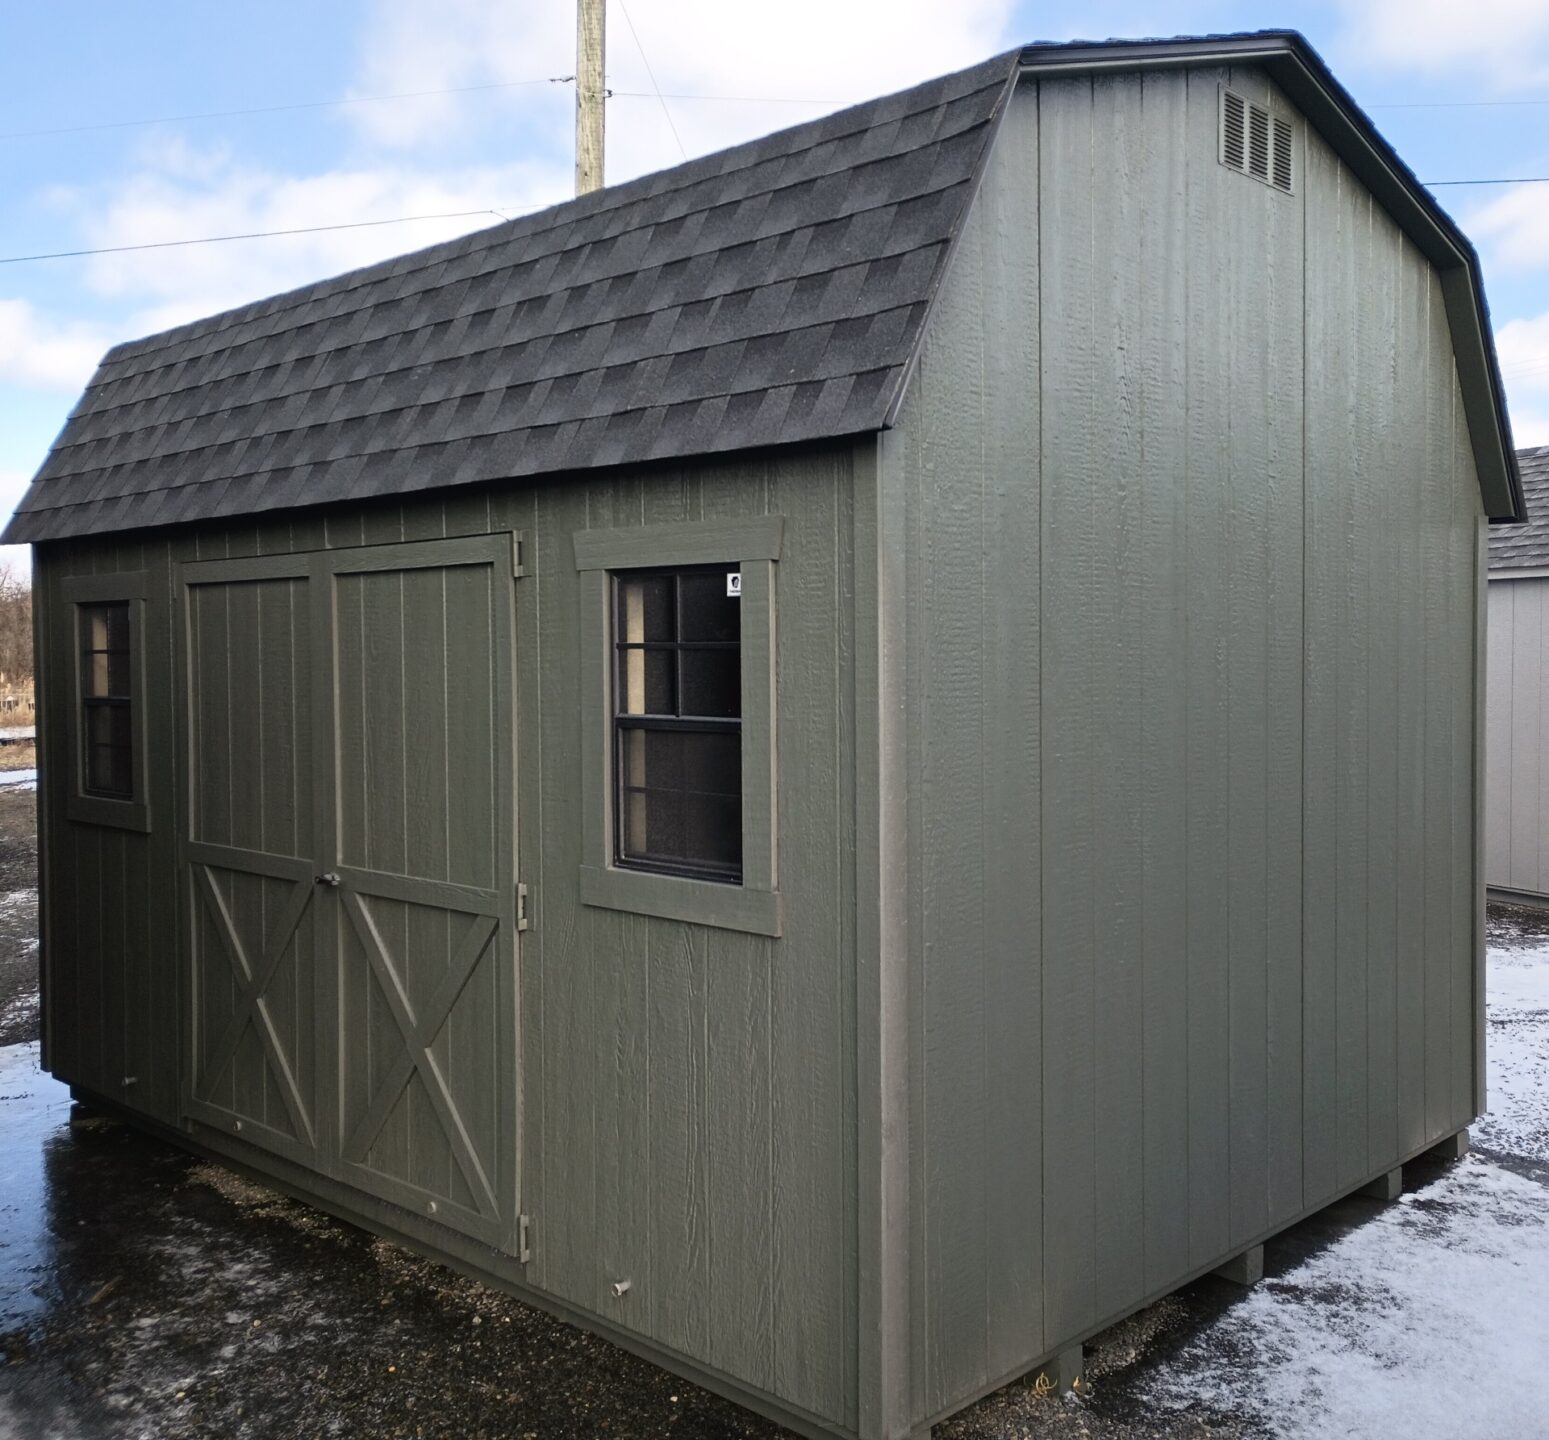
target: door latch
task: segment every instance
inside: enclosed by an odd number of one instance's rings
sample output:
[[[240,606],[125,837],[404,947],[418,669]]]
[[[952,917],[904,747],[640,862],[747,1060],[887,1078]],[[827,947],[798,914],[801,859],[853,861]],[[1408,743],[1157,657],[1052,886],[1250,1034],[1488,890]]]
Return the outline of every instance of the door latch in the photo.
[[[314,876],[314,883],[336,889],[342,884],[341,878],[336,872],[325,872]]]

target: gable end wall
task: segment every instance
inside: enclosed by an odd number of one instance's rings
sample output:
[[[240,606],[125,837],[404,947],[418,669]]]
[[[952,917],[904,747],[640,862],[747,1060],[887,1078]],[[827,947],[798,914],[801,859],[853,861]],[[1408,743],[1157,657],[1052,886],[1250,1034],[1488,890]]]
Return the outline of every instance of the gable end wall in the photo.
[[[912,1402],[916,1422],[942,1415],[1466,1125],[1476,1111],[1481,947],[1475,850],[1476,636],[1481,509],[1438,275],[1319,138],[1297,120],[1296,193],[1286,196],[1217,163],[1219,85],[1295,114],[1259,70],[1199,70],[1025,81],[1012,99],[896,428],[882,442],[883,482],[904,508],[907,829],[910,835]]]

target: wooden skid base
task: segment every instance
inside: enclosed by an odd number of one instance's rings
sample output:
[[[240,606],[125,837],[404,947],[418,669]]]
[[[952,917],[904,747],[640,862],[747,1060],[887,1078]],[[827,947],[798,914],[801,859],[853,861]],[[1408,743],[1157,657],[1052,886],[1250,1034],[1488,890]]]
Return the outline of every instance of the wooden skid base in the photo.
[[[1041,1367],[1035,1379],[1035,1388],[1041,1391],[1053,1391],[1057,1393],[1080,1389],[1084,1382],[1084,1350],[1082,1345],[1076,1344],[1060,1351]]]
[[[1469,1130],[1464,1128],[1436,1145],[1426,1152],[1428,1158],[1445,1161],[1455,1161],[1464,1157],[1469,1149]]]
[[[1214,1275],[1233,1284],[1247,1288],[1256,1285],[1264,1276],[1264,1246],[1260,1244],[1251,1247],[1213,1271]]]
[[[1394,1202],[1401,1196],[1403,1189],[1403,1167],[1400,1166],[1386,1172],[1355,1192],[1358,1197],[1374,1199],[1385,1202]]]

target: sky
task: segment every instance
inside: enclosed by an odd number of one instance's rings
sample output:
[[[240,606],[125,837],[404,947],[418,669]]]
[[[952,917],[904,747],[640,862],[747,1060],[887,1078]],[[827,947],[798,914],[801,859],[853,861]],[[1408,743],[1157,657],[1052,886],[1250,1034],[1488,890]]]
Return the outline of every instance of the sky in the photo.
[[[108,346],[557,202],[572,194],[574,0],[157,0],[153,5],[91,0],[65,5],[0,0],[0,516],[9,513]],[[1176,0],[779,0],[608,0],[607,181],[619,182],[971,63],[1024,41],[1185,34],[1286,27],[1302,30],[1423,181],[1549,178],[1549,0],[1287,0],[1278,4]],[[1549,444],[1549,184],[1438,185],[1434,194],[1480,247],[1517,445]],[[357,229],[50,259],[12,257],[346,223]]]

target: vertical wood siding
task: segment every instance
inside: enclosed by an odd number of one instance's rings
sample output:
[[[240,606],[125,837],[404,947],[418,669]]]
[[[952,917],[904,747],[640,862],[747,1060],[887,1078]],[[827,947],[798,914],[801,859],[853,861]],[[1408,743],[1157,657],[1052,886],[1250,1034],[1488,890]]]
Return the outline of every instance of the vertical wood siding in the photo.
[[[1316,136],[1298,126],[1296,194],[1281,194],[1217,164],[1219,86],[1290,112],[1262,74],[1249,69],[1049,80],[1019,89],[942,295],[899,432],[885,441],[886,482],[903,488],[909,513],[908,693],[915,1013],[915,1418],[937,1415],[1456,1129],[1473,1115],[1473,557],[1480,511],[1437,276]]]
[[[1489,886],[1549,897],[1549,578],[1493,579],[1488,585],[1487,778],[1485,876]]]
[[[542,484],[264,520],[127,542],[65,542],[38,553],[47,647],[43,736],[50,849],[48,1022],[56,1075],[178,1124],[185,942],[173,943],[188,903],[175,849],[186,779],[175,773],[174,720],[180,700],[172,628],[173,562],[523,530],[525,576],[515,583],[519,873],[531,888],[532,926],[520,943],[523,1210],[532,1216],[533,1260],[513,1276],[831,1423],[853,1427],[857,1413],[853,604],[851,457],[848,448],[567,484]],[[785,547],[776,569],[780,886],[785,898],[784,937],[777,940],[580,906],[579,593],[570,537],[581,529],[767,513],[785,516]],[[351,864],[489,885],[489,793],[445,813],[435,777],[464,763],[423,693],[450,683],[472,613],[458,592],[472,572],[350,576],[340,583],[340,796]],[[71,647],[62,576],[144,568],[153,574],[146,619],[152,822],[149,835],[73,823],[64,814]],[[202,792],[199,825],[223,844],[280,846],[292,801],[306,792],[304,742],[294,768],[232,765],[225,790]],[[199,724],[246,660],[258,666],[284,622],[285,584],[239,585],[199,624],[224,626],[238,609],[239,644],[204,646],[205,686],[188,713]],[[428,985],[448,950],[447,917],[377,898],[369,908],[387,943],[433,954]],[[289,746],[290,703],[222,708],[233,756]],[[412,1088],[368,1160],[385,1177],[416,1170],[415,1134],[436,1131]],[[373,1074],[390,1058],[395,1026],[363,1002],[356,1037]],[[459,1028],[481,1022],[465,1003],[438,1042],[454,1071]],[[426,627],[445,626],[446,671],[437,667]],[[412,675],[387,662],[407,646],[420,658]],[[608,1295],[612,1280],[632,1279],[627,1300]],[[444,1193],[462,1194],[448,1161]],[[268,904],[255,880],[251,904]]]
[[[163,547],[136,539],[87,541],[71,545],[69,564],[55,564],[47,551],[41,553],[34,575],[46,654],[40,668],[41,833],[47,837],[49,890],[42,898],[49,949],[43,957],[48,1061],[56,1074],[74,1077],[98,1092],[155,1115],[174,1114],[178,1103],[177,1034],[178,961],[169,937],[177,933],[179,912],[171,879],[175,871],[175,842],[169,823],[147,833],[75,824],[65,818],[63,776],[70,763],[69,707],[75,692],[74,608],[60,596],[64,576],[146,571],[152,591],[165,588],[167,571]],[[171,732],[168,687],[172,670],[173,634],[147,630],[144,663],[147,689],[146,724]],[[171,748],[152,746],[148,753],[150,793],[162,793],[171,781]]]

